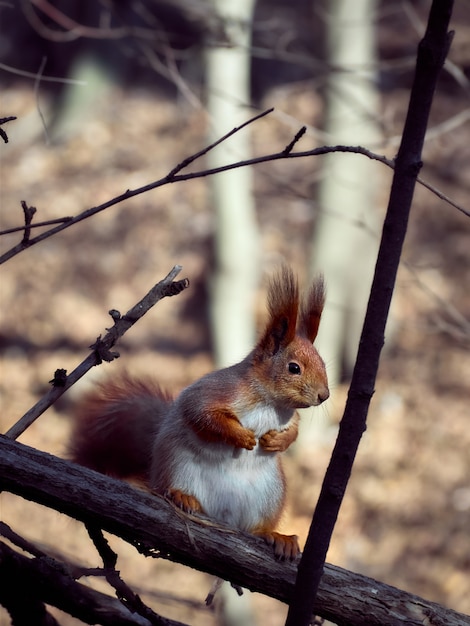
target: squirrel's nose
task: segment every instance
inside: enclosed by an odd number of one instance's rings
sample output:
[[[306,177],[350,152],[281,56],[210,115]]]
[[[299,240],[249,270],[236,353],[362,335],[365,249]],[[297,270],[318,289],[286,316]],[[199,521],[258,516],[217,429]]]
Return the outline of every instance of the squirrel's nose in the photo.
[[[328,387],[325,386],[325,387],[321,389],[318,393],[318,403],[320,404],[328,399],[330,394]]]

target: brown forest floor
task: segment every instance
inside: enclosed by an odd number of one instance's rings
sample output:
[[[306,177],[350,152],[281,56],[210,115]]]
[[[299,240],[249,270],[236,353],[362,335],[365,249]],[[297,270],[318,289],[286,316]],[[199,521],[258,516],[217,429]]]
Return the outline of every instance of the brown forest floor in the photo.
[[[329,562],[360,572],[470,614],[470,443],[468,383],[470,379],[469,336],[460,333],[456,312],[470,318],[470,220],[423,189],[417,192],[394,307],[395,330],[383,356],[369,421],[328,557]],[[124,367],[136,372],[151,372],[166,386],[176,392],[212,367],[208,338],[206,282],[210,268],[210,243],[214,225],[205,179],[164,187],[108,210],[18,255],[1,269],[1,306],[2,374],[1,379],[2,431],[16,421],[45,391],[56,367],[71,369],[87,354],[87,348],[109,323],[108,309],[126,310],[177,262],[193,286],[179,297],[163,301],[127,334],[120,347],[121,359],[100,369],[112,372]],[[22,223],[20,199],[37,207],[40,220],[72,214],[165,175],[176,163],[205,145],[205,115],[146,91],[128,92],[117,89],[83,122],[80,132],[67,141],[47,146],[41,136],[31,139],[29,128],[40,128],[32,88],[19,86],[2,93],[2,115],[16,114],[21,120],[9,126],[10,143],[2,148],[2,201],[1,230]],[[312,226],[312,212],[308,198],[318,172],[319,163],[299,162],[266,164],[256,169],[256,196],[262,233],[262,270],[267,274],[284,258],[302,272]],[[112,539],[120,554],[119,568],[135,588],[162,595],[151,600],[160,613],[195,625],[213,623],[201,604],[211,583],[207,576],[167,562],[146,560],[120,541]],[[79,562],[97,565],[97,558],[81,526],[57,513],[4,493],[1,502],[1,517],[18,532]],[[456,201],[468,205],[470,173],[469,125],[428,141],[423,176]],[[333,441],[327,437],[311,452],[286,457],[290,501],[283,526],[304,539]],[[301,85],[270,94],[263,104],[288,112],[297,122],[289,128],[277,113],[254,128],[256,155],[283,147],[300,125],[318,122],[319,101]],[[19,441],[63,456],[70,426],[70,409],[77,396],[101,371],[95,371],[33,425]],[[257,596],[254,603],[262,624],[283,624],[286,607]],[[386,94],[384,103],[395,132],[399,131],[408,93]],[[440,92],[433,111],[434,125],[462,109],[461,100]],[[334,425],[340,420],[347,388],[336,388],[326,410]],[[0,240],[2,252],[19,241],[17,234]],[[385,173],[384,186],[387,191],[391,174]],[[78,623],[61,615],[62,624]],[[177,602],[173,595],[192,602]],[[9,623],[0,612],[0,623]]]

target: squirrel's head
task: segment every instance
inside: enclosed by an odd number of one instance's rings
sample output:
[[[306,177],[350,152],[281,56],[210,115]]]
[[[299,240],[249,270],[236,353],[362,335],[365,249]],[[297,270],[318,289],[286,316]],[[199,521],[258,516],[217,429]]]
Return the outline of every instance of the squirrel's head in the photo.
[[[276,402],[293,409],[319,405],[329,397],[328,382],[324,363],[313,343],[317,335],[325,298],[325,290],[322,276],[315,280],[306,298],[300,303],[298,283],[289,267],[283,267],[279,274],[273,278],[269,286],[268,299],[269,319],[265,329],[252,354],[252,362],[256,369],[257,378],[261,380],[263,386]]]

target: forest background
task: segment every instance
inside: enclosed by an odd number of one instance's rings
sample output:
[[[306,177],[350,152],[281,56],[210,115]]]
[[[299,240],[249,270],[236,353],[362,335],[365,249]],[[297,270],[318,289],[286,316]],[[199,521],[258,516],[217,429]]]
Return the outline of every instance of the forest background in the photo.
[[[470,542],[467,531],[470,512],[468,398],[469,293],[468,217],[424,189],[417,190],[384,353],[369,422],[327,560],[470,614],[467,577]],[[120,342],[121,360],[95,371],[65,396],[20,438],[22,442],[64,457],[72,405],[92,380],[118,367],[151,374],[174,393],[214,367],[209,310],[216,224],[207,178],[167,186],[110,209],[18,255],[1,269],[2,432],[27,410],[44,391],[58,366],[71,370],[95,338],[109,324],[108,309],[126,310],[177,262],[191,281],[191,288],[177,298],[164,301]],[[177,66],[195,99],[190,98],[151,68],[142,68],[113,44],[80,39],[68,55],[66,46],[34,38],[24,22],[16,24],[1,62],[32,74],[30,80],[2,71],[1,114],[19,117],[8,126],[9,144],[2,146],[2,231],[22,223],[21,199],[36,207],[41,221],[70,215],[165,175],[178,163],[207,144],[209,123],[194,50],[198,39],[180,48]],[[260,2],[253,32],[278,41],[294,32],[294,53],[311,63],[252,58],[252,101],[246,104],[246,118],[273,105],[275,111],[251,127],[253,155],[281,150],[303,124],[308,128],[301,147],[307,149],[328,143],[321,131],[325,116],[323,87],[326,76],[314,62],[322,59],[322,13],[301,13],[311,6],[276,3],[272,13]],[[337,209],[318,205],[318,187],[325,174],[321,158],[262,164],[253,168],[255,201],[260,234],[259,262],[263,278],[272,273],[283,260],[289,261],[306,282],[313,234],[319,213]],[[433,108],[421,176],[463,207],[467,201],[470,176],[468,101],[470,10],[467,1],[456,5],[452,26],[457,31],[450,55],[449,71],[443,73]],[[406,109],[416,48],[430,3],[381,3],[374,21],[379,61],[382,144],[371,148],[393,158]],[[347,389],[347,373],[336,384],[328,407],[303,417],[304,427],[315,432],[315,450],[301,448],[287,458],[289,507],[282,526],[305,539]],[[145,561],[119,541],[121,569],[137,588],[167,593],[168,615],[197,625],[211,619],[200,605],[210,583],[205,575],[168,563]],[[94,559],[85,553],[86,538],[70,518],[2,493],[2,519],[33,541],[50,544],[60,535],[60,549],[71,558]],[[38,80],[38,75],[73,78],[88,53],[117,73],[81,103],[79,115],[69,108],[71,92],[67,85]],[[254,603],[265,624],[283,624],[285,607],[259,596]],[[378,222],[384,213],[391,174],[382,165],[370,162],[370,176],[383,180],[376,204]],[[264,279],[260,284],[255,313],[259,321],[264,313]],[[18,241],[18,234],[1,237],[1,253]],[[356,223],[377,238],[376,224]],[[253,40],[253,49],[271,49],[266,41]],[[197,604],[174,601],[174,593]]]

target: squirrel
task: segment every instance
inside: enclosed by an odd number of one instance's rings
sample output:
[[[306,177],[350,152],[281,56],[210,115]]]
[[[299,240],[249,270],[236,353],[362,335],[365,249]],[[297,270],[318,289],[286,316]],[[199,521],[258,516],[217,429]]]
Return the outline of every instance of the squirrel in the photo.
[[[135,379],[127,374],[100,384],[82,402],[75,417],[69,449],[71,459],[80,464],[118,478],[138,478],[154,492],[164,496],[187,513],[200,513],[236,528],[261,537],[274,548],[275,557],[282,559],[295,559],[300,552],[297,535],[282,535],[275,530],[285,504],[286,483],[279,453],[285,451],[297,437],[299,420],[296,409],[319,405],[330,396],[324,362],[312,344],[317,334],[325,298],[323,279],[319,278],[314,282],[306,298],[300,301],[298,284],[290,268],[284,267],[270,282],[268,293],[269,320],[254,349],[239,363],[207,374],[183,390],[174,400],[153,381]]]

